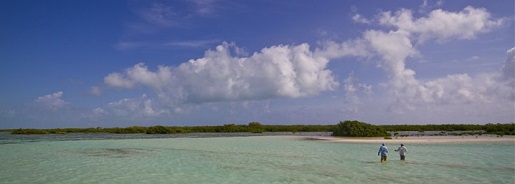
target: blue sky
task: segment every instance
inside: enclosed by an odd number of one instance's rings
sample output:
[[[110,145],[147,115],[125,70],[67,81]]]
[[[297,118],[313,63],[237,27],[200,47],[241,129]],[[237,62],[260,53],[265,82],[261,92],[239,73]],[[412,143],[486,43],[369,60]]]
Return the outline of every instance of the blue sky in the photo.
[[[0,0],[0,128],[111,127],[166,125],[172,126],[240,124],[256,121],[266,124],[335,124],[342,120],[358,120],[374,124],[508,123],[515,121],[514,66],[514,2],[510,0],[488,1],[372,1],[230,1],[222,0],[130,1]]]

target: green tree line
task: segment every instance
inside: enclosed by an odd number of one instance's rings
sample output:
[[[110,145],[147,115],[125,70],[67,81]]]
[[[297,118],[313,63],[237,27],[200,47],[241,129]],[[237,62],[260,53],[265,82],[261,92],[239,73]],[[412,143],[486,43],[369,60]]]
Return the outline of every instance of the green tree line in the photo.
[[[391,132],[404,131],[483,131],[487,134],[508,135],[515,135],[515,123],[503,124],[487,124],[483,125],[469,124],[444,124],[438,125],[434,124],[422,125],[373,125],[357,121],[345,121],[335,125],[263,125],[258,122],[252,122],[248,124],[227,124],[220,126],[152,126],[148,127],[138,126],[133,126],[122,128],[117,127],[111,128],[67,128],[45,129],[5,129],[0,131],[7,132],[14,134],[55,134],[78,133],[103,133],[126,134],[165,134],[188,133],[217,133],[248,132],[256,133],[269,132],[333,132],[334,136],[383,136],[385,131]]]
[[[247,125],[227,124],[220,126],[185,126],[181,127],[175,126],[152,126],[148,127],[138,126],[134,126],[123,128],[116,127],[114,128],[68,128],[46,129],[22,129],[2,130],[16,134],[55,134],[78,133],[103,133],[126,134],[165,134],[188,133],[221,133],[244,132],[258,133],[267,132],[330,132],[334,129],[335,125],[263,125],[258,122],[252,122]]]

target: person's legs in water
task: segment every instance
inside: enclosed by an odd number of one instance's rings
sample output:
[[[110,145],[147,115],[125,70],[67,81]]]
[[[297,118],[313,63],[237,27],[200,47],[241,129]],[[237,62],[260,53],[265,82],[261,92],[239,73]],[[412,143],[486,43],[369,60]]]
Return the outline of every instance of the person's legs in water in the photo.
[[[381,156],[381,164],[383,161],[387,161],[387,156]]]

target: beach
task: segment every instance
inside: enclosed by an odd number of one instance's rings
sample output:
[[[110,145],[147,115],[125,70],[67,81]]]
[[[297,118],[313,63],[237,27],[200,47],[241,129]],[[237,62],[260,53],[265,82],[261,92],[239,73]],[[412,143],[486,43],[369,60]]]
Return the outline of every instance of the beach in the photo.
[[[466,136],[419,136],[397,137],[392,137],[392,139],[386,139],[383,137],[342,137],[318,136],[304,137],[309,140],[313,140],[331,142],[337,142],[360,143],[393,143],[397,144],[404,143],[483,143],[494,142],[511,143],[515,144],[515,136],[505,136],[499,137],[495,135],[482,135],[478,136],[474,135],[470,135]]]

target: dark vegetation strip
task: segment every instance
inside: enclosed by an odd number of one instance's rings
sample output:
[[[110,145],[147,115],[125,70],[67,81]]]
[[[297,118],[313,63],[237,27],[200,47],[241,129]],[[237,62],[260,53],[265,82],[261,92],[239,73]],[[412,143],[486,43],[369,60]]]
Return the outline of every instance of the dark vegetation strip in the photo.
[[[369,137],[388,136],[387,132],[408,131],[416,131],[420,132],[427,131],[460,131],[479,132],[485,134],[510,135],[515,135],[515,123],[503,124],[487,124],[483,125],[467,124],[446,124],[438,125],[434,124],[422,125],[382,125],[378,126],[356,121],[345,121],[335,125],[263,125],[258,122],[252,122],[246,125],[228,124],[221,126],[152,126],[148,127],[136,126],[132,126],[124,128],[114,127],[116,128],[67,128],[45,129],[5,129],[0,131],[7,132],[14,134],[55,134],[78,133],[103,133],[126,134],[165,134],[188,133],[213,133],[250,132],[254,133],[271,132],[333,132],[333,136]]]
[[[222,126],[185,126],[181,127],[175,126],[149,126],[151,127],[134,126],[123,128],[116,127],[114,128],[67,128],[45,129],[19,129],[3,130],[14,134],[55,134],[78,133],[103,133],[126,134],[165,134],[188,133],[222,133],[245,132],[257,133],[268,132],[330,132],[334,129],[335,125],[262,125],[257,122],[252,122],[247,125],[226,124]]]

